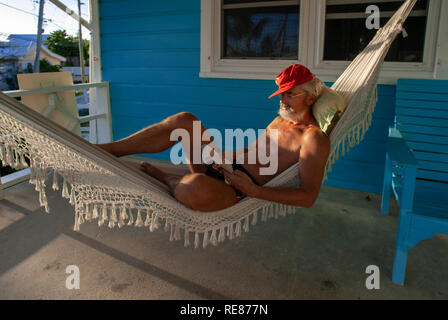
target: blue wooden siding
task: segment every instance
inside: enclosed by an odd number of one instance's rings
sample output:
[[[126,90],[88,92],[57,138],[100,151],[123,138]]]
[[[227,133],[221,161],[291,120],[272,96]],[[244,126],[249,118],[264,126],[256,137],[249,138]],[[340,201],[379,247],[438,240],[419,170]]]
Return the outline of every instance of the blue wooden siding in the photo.
[[[225,128],[265,128],[277,114],[278,106],[278,99],[268,99],[269,94],[277,89],[274,81],[199,78],[200,64],[200,0],[147,1],[143,0],[126,1],[122,0],[100,0],[100,19],[103,79],[110,82],[110,91],[113,131],[113,140],[118,140],[148,125],[180,111],[193,112],[207,128],[215,128],[221,130]],[[345,188],[381,193],[387,128],[393,121],[395,86],[379,86],[379,102],[373,118],[373,123],[363,142],[338,161],[325,184]],[[169,152],[150,156],[161,159],[169,159]]]

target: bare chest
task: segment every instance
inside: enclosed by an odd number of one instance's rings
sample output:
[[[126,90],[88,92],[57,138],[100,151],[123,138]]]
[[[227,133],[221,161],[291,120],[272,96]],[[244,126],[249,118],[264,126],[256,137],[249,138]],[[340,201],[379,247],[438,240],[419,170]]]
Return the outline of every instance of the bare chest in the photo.
[[[299,155],[302,142],[302,138],[305,130],[305,128],[288,126],[284,122],[280,121],[274,121],[266,128],[266,139],[273,148],[276,144],[279,156],[286,157],[286,158],[293,157],[297,160]]]
[[[276,123],[275,121],[268,126],[264,135],[259,136],[256,142],[253,146],[257,149],[257,164],[245,164],[245,168],[249,170],[257,181],[258,181],[262,184],[268,181],[295,163],[299,160],[304,129],[281,125],[281,123]],[[275,173],[271,175],[260,175],[260,168],[272,167],[273,166],[276,168]]]

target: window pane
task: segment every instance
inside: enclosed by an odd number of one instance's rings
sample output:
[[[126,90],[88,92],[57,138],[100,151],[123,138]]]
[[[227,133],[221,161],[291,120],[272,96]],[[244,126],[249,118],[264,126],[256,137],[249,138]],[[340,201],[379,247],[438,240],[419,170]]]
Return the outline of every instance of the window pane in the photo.
[[[299,10],[299,6],[292,6],[236,9],[225,9],[223,13],[223,25],[222,58],[246,58],[298,59]]]
[[[377,32],[375,29],[370,30],[366,28],[365,22],[368,15],[364,12],[369,3],[365,4],[339,5],[327,5],[327,15],[325,29],[324,60],[353,60],[367,45]],[[414,62],[422,62],[427,16],[427,12],[428,0],[418,0],[412,12],[415,16],[409,16],[405,22],[404,27],[408,33],[408,37],[404,38],[400,35],[398,35],[391,47],[385,59],[387,61]],[[401,6],[402,2],[387,2],[383,3],[374,3],[380,8],[380,27],[384,26],[390,18],[390,15],[394,12]],[[347,17],[347,14],[354,14],[356,17]]]

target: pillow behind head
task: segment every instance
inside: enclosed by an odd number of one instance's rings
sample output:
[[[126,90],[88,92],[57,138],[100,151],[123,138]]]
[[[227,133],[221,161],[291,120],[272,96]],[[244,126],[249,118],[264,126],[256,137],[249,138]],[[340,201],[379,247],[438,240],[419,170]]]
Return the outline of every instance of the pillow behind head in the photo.
[[[334,90],[328,87],[324,87],[323,91],[312,107],[312,112],[322,131],[328,136],[343,113],[347,105],[344,99]]]

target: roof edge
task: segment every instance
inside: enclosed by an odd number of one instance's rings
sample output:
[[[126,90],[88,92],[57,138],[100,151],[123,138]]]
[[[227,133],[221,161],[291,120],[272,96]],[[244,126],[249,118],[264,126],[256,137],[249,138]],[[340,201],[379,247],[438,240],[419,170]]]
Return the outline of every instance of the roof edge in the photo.
[[[41,44],[41,49],[47,53],[49,55],[57,59],[63,61],[61,62],[66,62],[66,58],[57,54],[53,52],[49,49],[42,45]]]

